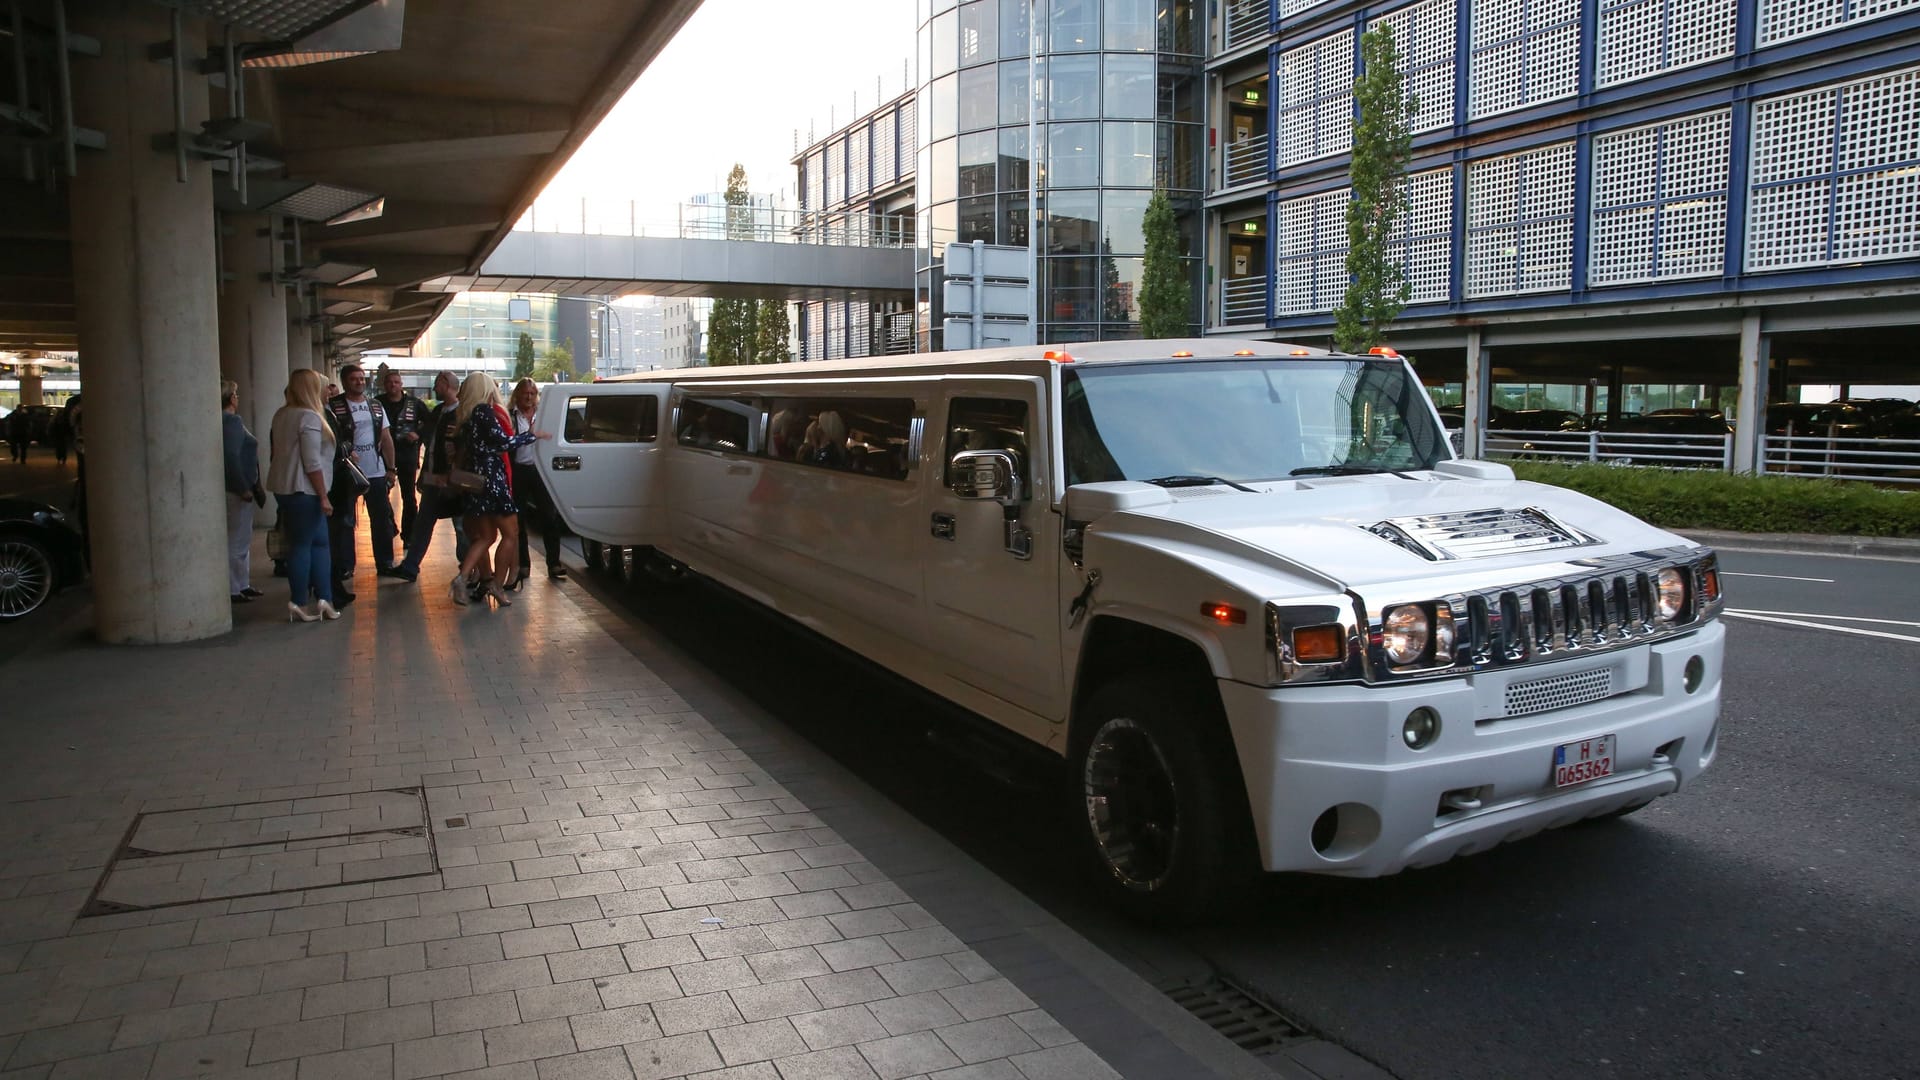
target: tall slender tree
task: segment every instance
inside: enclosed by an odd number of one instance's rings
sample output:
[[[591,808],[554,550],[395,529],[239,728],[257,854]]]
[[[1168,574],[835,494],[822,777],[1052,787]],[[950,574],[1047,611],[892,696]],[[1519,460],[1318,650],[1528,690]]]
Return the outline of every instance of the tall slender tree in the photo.
[[[792,359],[789,343],[790,325],[788,306],[785,301],[775,300],[759,301],[755,331],[754,362],[761,364],[785,363]]]
[[[536,355],[534,341],[529,333],[521,332],[518,337],[513,375],[515,380],[531,377],[536,364]]]
[[[751,299],[720,298],[714,301],[708,323],[708,355],[711,366],[730,366],[756,363],[757,302]],[[725,196],[725,235],[730,240],[750,240],[753,236],[753,212],[744,167],[736,162],[729,174]]]
[[[1191,294],[1186,261],[1182,258],[1178,225],[1171,202],[1163,189],[1156,189],[1144,213],[1145,253],[1142,284],[1138,298],[1142,336],[1150,339],[1188,336],[1193,330],[1190,318]]]
[[[1410,295],[1410,286],[1392,242],[1394,227],[1407,202],[1404,180],[1411,148],[1410,122],[1420,106],[1416,98],[1406,92],[1399,53],[1390,25],[1380,24],[1361,36],[1362,73],[1355,82],[1354,94],[1359,116],[1354,132],[1350,170],[1352,192],[1346,215],[1348,250],[1346,262],[1349,284],[1335,316],[1335,344],[1341,351],[1362,353],[1382,343],[1387,326],[1399,315]]]

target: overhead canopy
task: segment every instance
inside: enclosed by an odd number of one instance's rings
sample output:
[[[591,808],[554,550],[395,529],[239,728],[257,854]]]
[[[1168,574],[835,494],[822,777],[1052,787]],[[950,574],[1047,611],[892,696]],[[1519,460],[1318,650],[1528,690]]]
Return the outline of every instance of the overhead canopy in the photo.
[[[247,68],[245,116],[268,126],[246,144],[253,163],[246,206],[308,218],[301,228],[301,261],[323,307],[369,329],[355,332],[366,348],[409,347],[449,300],[446,294],[413,288],[428,279],[476,271],[535,196],[697,8],[700,0],[572,0],[544,5],[518,0],[310,0],[292,2],[185,0],[177,5],[191,16],[237,16],[232,37],[258,59]],[[33,135],[18,123],[0,137],[0,351],[72,350],[77,346],[64,184],[43,174],[27,180],[8,151]],[[359,54],[344,20],[371,20],[401,14],[399,48]],[[30,35],[50,35],[54,15],[49,0],[23,0]],[[384,196],[380,216],[328,226],[318,220],[364,204]],[[312,53],[268,32],[262,11],[314,44]],[[219,66],[226,29],[209,22],[210,68]],[[223,178],[214,187],[229,210],[239,204]],[[226,92],[194,80],[215,96],[215,116],[225,113]],[[71,46],[74,65],[87,63],[82,39]],[[88,167],[84,142],[76,165]]]

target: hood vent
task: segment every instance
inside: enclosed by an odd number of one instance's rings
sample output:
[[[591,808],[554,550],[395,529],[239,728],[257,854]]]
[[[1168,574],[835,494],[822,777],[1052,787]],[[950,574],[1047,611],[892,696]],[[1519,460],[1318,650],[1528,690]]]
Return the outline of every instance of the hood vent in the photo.
[[[1392,519],[1365,526],[1365,530],[1429,561],[1492,557],[1530,551],[1585,546],[1599,541],[1566,526],[1539,508],[1515,509],[1498,508]]]

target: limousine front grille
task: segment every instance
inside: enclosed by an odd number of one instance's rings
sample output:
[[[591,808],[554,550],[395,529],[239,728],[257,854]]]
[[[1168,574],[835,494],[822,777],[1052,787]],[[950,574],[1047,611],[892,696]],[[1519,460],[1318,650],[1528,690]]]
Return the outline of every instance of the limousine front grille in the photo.
[[[1366,531],[1430,561],[1482,558],[1516,553],[1582,546],[1597,541],[1557,521],[1544,510],[1532,507],[1516,509],[1497,508],[1388,519],[1365,527]]]
[[[1512,684],[1505,690],[1503,716],[1509,718],[1519,717],[1576,706],[1604,699],[1612,695],[1612,670],[1607,668],[1566,674]]]

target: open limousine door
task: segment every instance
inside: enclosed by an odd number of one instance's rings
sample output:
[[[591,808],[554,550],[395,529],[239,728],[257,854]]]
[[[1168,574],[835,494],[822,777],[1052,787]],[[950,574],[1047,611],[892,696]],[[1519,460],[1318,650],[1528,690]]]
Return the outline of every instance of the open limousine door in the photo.
[[[561,516],[571,530],[586,539],[626,546],[652,545],[662,527],[664,506],[660,477],[662,416],[670,387],[661,383],[555,384],[544,391],[536,423],[555,437],[535,443],[540,470]]]

